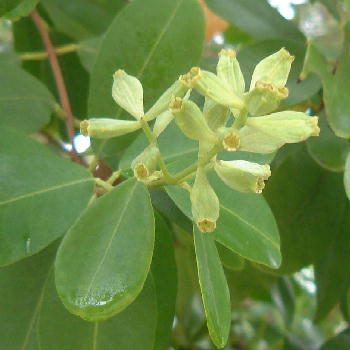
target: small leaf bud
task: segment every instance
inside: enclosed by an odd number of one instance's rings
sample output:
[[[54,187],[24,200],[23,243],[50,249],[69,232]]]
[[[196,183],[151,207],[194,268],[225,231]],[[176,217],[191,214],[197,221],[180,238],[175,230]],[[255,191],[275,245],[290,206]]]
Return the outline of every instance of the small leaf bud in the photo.
[[[270,83],[277,87],[281,87],[285,86],[288,78],[292,63],[295,57],[291,55],[286,49],[282,48],[282,49],[275,53],[265,58],[257,64],[253,73],[250,87],[250,91],[254,89],[257,81],[263,81],[266,83]]]
[[[267,180],[271,173],[269,165],[262,165],[242,160],[232,161],[227,161],[217,160],[214,168],[216,172],[223,182],[228,186],[240,192],[247,193],[261,193],[265,185],[264,181]]]
[[[175,120],[177,124],[184,134],[191,139],[205,141],[212,143],[216,143],[217,139],[213,131],[209,127],[205,119],[203,114],[197,105],[193,102],[188,100],[186,101],[176,96],[172,101],[169,107],[171,112],[175,116]]]
[[[127,74],[122,70],[117,70],[114,74],[114,80],[112,88],[112,95],[116,103],[138,120],[142,118],[144,114],[143,105],[143,89],[141,84],[139,80],[132,76]]]
[[[188,74],[180,77],[180,81],[186,86],[190,88],[195,88],[198,92],[207,97],[224,106],[240,108],[243,107],[243,99],[238,96],[219,78],[214,74],[210,72],[201,70],[199,67],[193,67]]]
[[[183,98],[188,91],[190,89],[179,81],[181,80],[178,80],[164,92],[156,102],[145,115],[144,118],[147,122],[155,118],[163,112],[168,109],[169,105],[171,101],[174,97],[179,97]]]
[[[245,89],[245,81],[238,61],[236,57],[236,52],[231,49],[222,49],[219,54],[219,59],[217,67],[217,75],[221,80],[225,82],[230,89],[239,96],[243,96]]]
[[[200,231],[205,233],[214,231],[216,227],[216,222],[219,216],[220,207],[218,198],[216,194],[210,185],[205,172],[204,168],[198,167],[195,180],[193,187],[191,191],[190,196],[192,207],[192,212],[193,218],[198,227]]]
[[[137,121],[120,120],[109,118],[92,118],[94,119],[85,120],[80,123],[80,131],[82,135],[86,136],[90,136],[96,138],[109,138],[121,136],[135,131],[141,128],[141,122]]]
[[[271,112],[275,110],[279,105],[282,100],[288,97],[288,89],[285,87],[276,87],[272,84],[260,81],[257,81],[254,89],[247,94],[245,99],[247,107],[249,113],[256,116],[266,114]]]
[[[156,169],[157,167],[160,154],[159,153],[159,149],[153,145],[149,145],[149,146],[145,148],[143,152],[136,157],[133,161],[131,165],[132,169],[133,169],[134,175],[139,181],[148,181]]]

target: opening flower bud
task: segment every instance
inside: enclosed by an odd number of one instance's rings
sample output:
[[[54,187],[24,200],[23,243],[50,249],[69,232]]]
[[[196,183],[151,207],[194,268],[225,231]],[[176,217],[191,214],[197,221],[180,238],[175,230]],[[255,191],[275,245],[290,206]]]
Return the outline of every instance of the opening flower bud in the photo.
[[[158,164],[159,156],[160,156],[158,148],[152,145],[147,146],[143,152],[134,159],[131,165],[132,169],[133,169],[134,175],[139,181],[148,181],[156,169]]]
[[[193,218],[198,227],[200,231],[205,233],[214,231],[216,227],[216,222],[219,216],[220,207],[218,198],[216,194],[212,188],[209,183],[204,169],[200,167],[197,170],[195,181],[191,191],[190,197],[192,206],[192,212]]]
[[[90,136],[96,138],[109,138],[121,136],[135,131],[141,128],[141,123],[138,121],[134,121],[120,120],[109,118],[95,118],[93,119],[85,120],[80,123],[80,131],[82,135],[86,136]]]
[[[194,102],[177,97],[171,101],[169,108],[171,112],[175,116],[175,120],[177,124],[184,134],[189,138],[196,140],[206,141],[210,143],[216,143],[217,138],[214,133],[209,127],[207,123],[203,114],[199,108]]]
[[[265,182],[271,174],[269,165],[262,165],[242,160],[232,161],[224,161],[220,160],[215,163],[214,169],[223,182],[228,186],[240,192],[247,193],[261,193],[265,186],[264,180]]]
[[[243,96],[245,89],[245,81],[238,61],[236,57],[236,52],[231,49],[222,49],[219,54],[219,59],[217,67],[217,76],[224,82],[225,82],[230,89],[239,96]]]
[[[184,97],[187,92],[190,89],[179,81],[181,80],[177,80],[173,85],[164,92],[156,102],[145,115],[144,120],[149,121],[155,118],[163,112],[167,110],[171,101],[174,97]]]
[[[136,78],[127,74],[122,70],[117,70],[113,75],[114,80],[112,88],[112,95],[116,103],[138,120],[143,117],[144,113],[143,106],[143,89],[140,81]]]
[[[275,53],[265,58],[257,64],[253,73],[250,87],[250,91],[254,89],[257,81],[263,81],[267,83],[270,83],[277,87],[282,87],[286,84],[290,71],[292,62],[293,62],[295,57],[291,55],[286,49],[282,48],[282,49]]]
[[[249,113],[256,116],[266,114],[271,112],[275,110],[279,105],[282,100],[288,97],[289,90],[285,87],[277,87],[272,84],[261,81],[257,81],[254,89],[247,94],[245,99],[247,107]]]
[[[210,72],[201,70],[199,67],[193,67],[188,74],[180,77],[180,81],[186,86],[191,88],[195,88],[198,92],[220,104],[230,107],[241,108],[243,105],[243,100],[238,96],[218,77],[214,74]]]

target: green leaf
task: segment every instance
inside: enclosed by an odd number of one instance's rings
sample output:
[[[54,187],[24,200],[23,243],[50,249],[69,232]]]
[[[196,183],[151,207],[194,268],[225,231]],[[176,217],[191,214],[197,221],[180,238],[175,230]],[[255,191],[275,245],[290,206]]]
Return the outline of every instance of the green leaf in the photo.
[[[201,233],[194,225],[194,239],[197,263],[198,274],[204,307],[206,315],[208,328],[211,339],[218,348],[223,348],[227,342],[229,334],[231,321],[231,314],[230,295],[226,279],[214,241],[211,236]]]
[[[6,13],[6,18],[11,19],[9,20],[15,21],[22,17],[28,16],[32,10],[36,7],[39,1],[40,0],[22,0],[17,6],[10,11]]]
[[[306,141],[308,151],[314,160],[321,166],[328,170],[333,171],[340,172],[344,170],[345,166],[345,161],[347,157],[349,150],[349,146],[348,141],[343,139],[336,136],[330,128],[326,120],[325,114],[322,111],[319,116],[319,124],[321,131],[319,137],[312,137]]]
[[[350,330],[346,328],[346,330],[329,340],[324,344],[322,346],[319,350],[345,350],[349,348],[350,346]]]
[[[245,260],[239,255],[235,253],[231,250],[220,244],[217,244],[217,249],[219,253],[223,266],[231,270],[241,270],[244,268],[245,264]]]
[[[281,103],[282,107],[292,106],[296,104],[304,101],[316,94],[320,90],[321,86],[320,79],[313,73],[301,82],[299,78],[303,65],[305,53],[305,44],[297,42],[293,40],[286,40],[274,39],[272,40],[264,40],[249,44],[242,47],[237,56],[247,84],[249,86],[251,77],[255,67],[261,60],[277,51],[282,47],[285,47],[291,54],[295,56],[295,60],[292,64],[291,71],[286,85],[289,90],[289,97]]]
[[[79,45],[77,52],[81,61],[82,64],[86,70],[90,73],[92,72],[97,57],[98,51],[98,49],[101,41],[101,37],[93,37],[95,38],[87,39],[85,40],[80,42]]]
[[[276,9],[272,8],[266,0],[206,0],[207,5],[220,16],[238,27],[243,31],[251,35],[256,38],[263,39],[279,37],[277,38],[289,39],[297,41],[303,41],[304,37],[294,24],[281,16]]]
[[[136,349],[145,350],[151,349],[154,342],[157,315],[156,310],[156,292],[151,276],[146,282],[142,292],[132,305],[116,316],[107,321],[99,323],[86,322],[68,312],[62,304],[55,290],[53,270],[53,262],[57,244],[34,256],[10,266],[0,268],[0,302],[2,313],[0,320],[1,336],[1,345],[8,349],[37,350],[37,349],[48,350],[70,349],[74,350],[87,349],[103,350],[115,348],[122,350]],[[132,336],[129,335],[132,328]]]
[[[272,287],[271,290],[271,295],[274,302],[280,311],[287,327],[291,326],[294,317],[295,309],[295,297],[293,285],[291,281],[288,277],[280,277]]]
[[[72,224],[86,206],[92,195],[94,183],[89,173],[81,167],[55,154],[45,146],[40,144],[18,131],[8,128],[3,128],[0,143],[0,219],[1,223],[0,230],[0,265],[8,264],[38,252],[64,233]]]
[[[114,18],[118,11],[122,9],[126,2],[122,0],[76,0],[72,2],[69,0],[42,0],[42,3],[58,30],[77,40],[87,39],[87,38],[102,34],[108,27]]]
[[[9,11],[10,11],[18,5],[23,0],[0,0],[0,16],[2,16],[8,12]]]
[[[174,319],[177,290],[177,272],[175,260],[172,236],[172,233],[164,220],[159,214],[155,213],[156,231],[155,248],[151,268],[152,276],[155,284],[157,300],[157,308],[158,314],[154,348],[154,350],[163,350],[168,348],[170,341],[170,336]]]
[[[1,346],[7,349],[38,350],[39,347],[36,327],[43,296],[44,288],[46,286],[52,265],[57,244],[56,244],[34,256],[9,266],[0,268],[0,301],[1,313],[0,322]]]
[[[112,75],[119,68],[123,69],[129,74],[137,77],[143,83],[145,108],[148,109],[157,99],[173,82],[179,75],[184,73],[199,61],[201,55],[204,36],[204,22],[201,8],[196,0],[150,0],[146,2],[142,0],[136,0],[129,3],[119,14],[112,23],[102,41],[91,77],[89,104],[89,117],[108,116],[116,116],[123,119],[127,118],[127,113],[118,108],[111,95],[112,85]],[[94,145],[95,153],[105,156],[116,155],[123,138],[99,142]],[[103,152],[105,148],[112,150],[107,154]],[[132,139],[129,135],[127,139],[130,143]]]
[[[53,97],[44,85],[35,78],[21,69],[12,64],[3,64],[0,68],[0,78],[8,83],[0,85],[0,125],[12,127],[23,130],[28,133],[34,132],[42,128],[49,122],[50,116],[55,106],[55,102]]]
[[[121,311],[131,303],[141,291],[149,270],[153,251],[154,239],[154,219],[148,191],[144,185],[134,179],[130,179],[95,201],[84,213],[66,235],[59,249],[55,266],[57,290],[63,302],[69,311],[76,314],[89,321],[96,321],[106,319]]]
[[[211,176],[210,182],[216,193],[220,201],[220,216],[217,222],[217,227],[213,234],[216,240],[228,248],[245,258],[277,269],[281,262],[281,256],[279,250],[279,236],[277,226],[271,211],[269,207],[262,196],[251,194],[243,194],[229,189],[215,176]],[[180,187],[173,187],[167,186],[166,190],[175,203],[188,217],[192,219],[191,210],[191,205],[188,192]]]

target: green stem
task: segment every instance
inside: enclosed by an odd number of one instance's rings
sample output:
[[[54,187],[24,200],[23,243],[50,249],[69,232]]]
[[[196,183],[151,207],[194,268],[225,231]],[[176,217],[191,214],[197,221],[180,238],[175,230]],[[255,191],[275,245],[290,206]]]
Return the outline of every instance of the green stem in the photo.
[[[157,138],[154,134],[150,127],[149,128],[148,122],[143,119],[141,119],[142,128],[149,142],[149,143],[153,145],[159,149]],[[163,174],[164,180],[171,182],[172,178],[161,155],[160,154],[159,161],[158,160],[159,164],[161,170]]]
[[[116,179],[118,179],[120,177],[121,171],[116,171],[112,173],[112,174],[107,181],[108,184],[112,185]]]
[[[46,52],[25,52],[19,55],[22,61],[30,60],[44,60],[48,58],[48,53]],[[75,52],[79,48],[79,44],[72,44],[74,43],[54,48],[56,55],[62,55],[68,53]]]
[[[108,191],[112,190],[113,188],[113,186],[107,182],[102,180],[103,179],[98,178],[94,178],[95,181],[97,185],[103,188]]]
[[[172,181],[168,182],[164,179],[159,180],[149,184],[150,187],[158,187],[168,185],[176,185],[184,181],[185,179],[188,180],[188,177],[197,170],[198,167],[204,167],[218,152],[222,150],[223,147],[221,143],[217,143],[219,144],[214,145],[212,149],[205,156],[199,160],[194,164],[186,168],[174,176],[172,177]]]
[[[238,116],[234,122],[233,124],[233,128],[239,129],[244,126],[247,120],[247,118],[248,112],[246,108],[242,108]]]

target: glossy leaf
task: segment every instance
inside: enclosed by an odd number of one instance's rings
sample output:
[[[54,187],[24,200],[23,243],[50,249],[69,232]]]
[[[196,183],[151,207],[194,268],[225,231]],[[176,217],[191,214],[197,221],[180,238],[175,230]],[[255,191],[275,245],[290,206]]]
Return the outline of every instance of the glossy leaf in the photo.
[[[95,201],[84,213],[66,235],[59,249],[55,266],[57,290],[65,306],[72,312],[89,321],[96,321],[106,319],[123,310],[134,300],[141,291],[149,270],[153,251],[154,239],[154,219],[148,191],[144,185],[134,179],[130,179]]]
[[[125,5],[125,1],[121,0],[116,0],[112,1],[106,0],[75,0],[73,4],[70,0],[42,0],[45,9],[48,13],[57,28],[62,32],[78,40],[86,39],[103,33],[108,27],[119,10]]]
[[[276,9],[272,8],[266,0],[261,0],[257,1],[253,0],[206,0],[207,5],[215,12],[223,18],[240,28],[244,32],[249,34],[256,38],[262,39],[279,37],[280,38],[290,39],[299,41],[303,41],[303,36],[294,24],[288,21],[280,15]]]
[[[217,249],[219,253],[221,261],[224,267],[231,270],[241,270],[244,268],[245,264],[245,260],[239,255],[235,253],[231,250],[220,244],[217,244]]]
[[[271,211],[262,196],[251,194],[245,194],[239,193],[230,189],[219,180],[216,176],[211,176],[210,182],[220,200],[220,216],[217,222],[217,227],[213,234],[216,240],[225,246],[247,259],[264,264],[273,268],[277,268],[281,262],[281,256],[279,250],[279,236],[277,226]],[[168,186],[166,190],[177,206],[191,219],[191,205],[188,192],[181,188]]]
[[[230,296],[226,279],[214,241],[211,235],[202,234],[194,225],[194,239],[196,255],[198,273],[203,302],[207,320],[207,324],[210,336],[215,345],[220,348],[224,347],[227,341],[229,333],[231,321],[231,317]]]
[[[39,349],[46,350],[56,350],[68,348],[72,350],[89,349],[104,350],[117,348],[121,350],[137,349],[146,350],[151,349],[154,341],[157,315],[156,310],[156,292],[151,276],[147,281],[143,290],[133,304],[124,311],[107,321],[100,323],[93,323],[84,321],[68,312],[64,307],[57,294],[54,283],[53,263],[57,244],[40,253],[8,267],[0,268],[1,302],[2,318],[0,319],[1,345],[9,349],[35,350]],[[132,338],[129,332],[131,328],[133,332]]]
[[[28,133],[37,131],[48,124],[50,116],[54,108],[55,102],[53,97],[44,85],[35,78],[21,69],[12,64],[11,65],[3,64],[0,68],[0,74],[2,81],[6,81],[6,84],[1,84],[0,89],[0,125],[17,128],[23,130]]]
[[[142,0],[136,0],[129,3],[113,21],[102,41],[91,77],[89,104],[89,117],[108,116],[116,116],[126,119],[127,114],[118,108],[111,95],[113,73],[118,69],[123,69],[129,74],[137,77],[142,83],[144,90],[144,98],[145,108],[148,109],[157,99],[174,81],[179,75],[188,71],[192,66],[197,64],[201,55],[204,36],[204,22],[201,8],[196,0],[150,0],[146,2]],[[117,151],[120,147],[120,142],[130,143],[132,138],[128,137],[126,141],[122,138],[99,142],[94,144],[95,153],[101,154],[105,157],[111,154],[118,157]],[[108,154],[103,151],[110,150]]]
[[[319,137],[315,137],[308,139],[306,143],[309,152],[313,159],[321,166],[328,170],[333,171],[339,172],[344,170],[345,166],[345,162],[347,155],[349,151],[349,146],[348,141],[343,139],[336,136],[330,128],[326,120],[324,113],[321,113],[319,117],[319,124],[321,131]]]
[[[92,177],[85,169],[55,154],[46,147],[26,136],[21,132],[8,128],[3,128],[0,143],[0,237],[0,265],[8,264],[38,252],[64,233],[73,223],[86,206],[92,195],[94,185]]]

